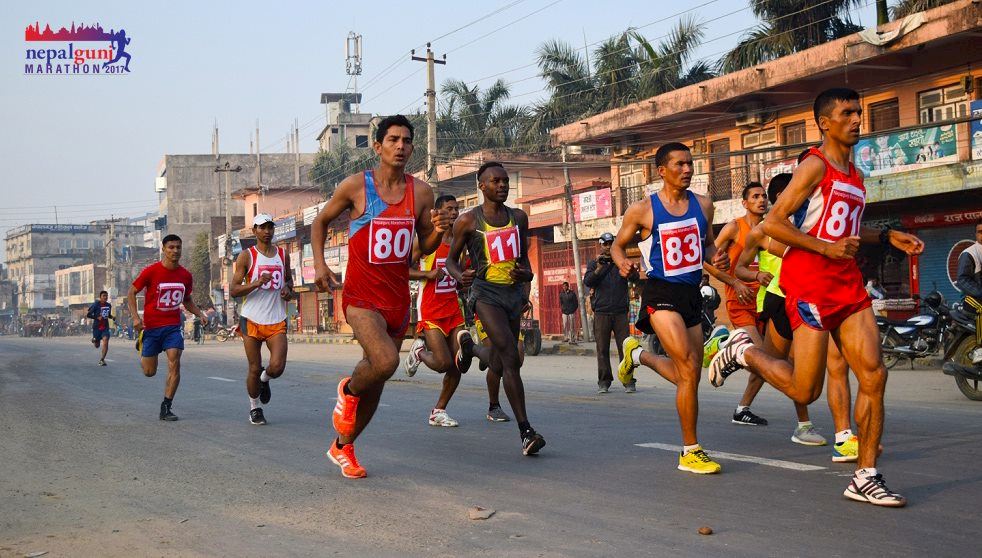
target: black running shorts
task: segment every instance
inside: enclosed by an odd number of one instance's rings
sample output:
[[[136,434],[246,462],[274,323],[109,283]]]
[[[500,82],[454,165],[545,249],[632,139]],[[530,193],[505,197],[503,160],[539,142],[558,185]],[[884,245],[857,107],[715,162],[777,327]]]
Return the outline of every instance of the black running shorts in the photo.
[[[765,323],[772,322],[777,333],[786,340],[793,340],[793,331],[787,313],[785,303],[786,298],[770,292],[766,292],[760,317],[761,321]]]
[[[674,283],[649,278],[645,282],[641,297],[641,307],[636,325],[637,329],[647,334],[655,334],[650,323],[649,315],[662,310],[672,311],[681,315],[687,329],[700,324],[702,320],[702,313],[703,301],[698,285]]]

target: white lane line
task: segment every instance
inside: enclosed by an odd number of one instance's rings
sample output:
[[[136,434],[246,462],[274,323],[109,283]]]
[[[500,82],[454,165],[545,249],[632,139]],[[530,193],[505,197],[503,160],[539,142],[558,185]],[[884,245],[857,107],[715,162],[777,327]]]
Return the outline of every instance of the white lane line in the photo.
[[[230,382],[235,382],[236,380],[220,377],[216,377],[212,376],[206,378],[215,380],[219,381]]]
[[[746,455],[707,450],[710,456],[714,458],[754,463],[762,465],[800,471],[812,471],[825,470],[825,467],[793,462],[759,457]],[[677,453],[681,452],[682,446],[659,443],[641,443],[635,445],[641,447],[671,451]]]

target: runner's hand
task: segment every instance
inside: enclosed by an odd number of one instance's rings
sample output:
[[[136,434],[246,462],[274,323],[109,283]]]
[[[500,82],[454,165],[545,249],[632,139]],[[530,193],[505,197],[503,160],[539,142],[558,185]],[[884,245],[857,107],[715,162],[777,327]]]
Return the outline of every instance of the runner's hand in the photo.
[[[138,332],[143,330],[144,329],[144,325],[142,319],[138,318],[135,318],[133,324],[133,329]]]
[[[718,250],[713,256],[711,264],[719,270],[722,271],[728,271],[730,267],[730,259],[728,253],[724,251]]]
[[[337,276],[328,266],[324,265],[322,266],[315,263],[315,284],[320,292],[327,292],[331,290],[335,290],[341,288],[341,284]]]
[[[294,295],[290,287],[284,287],[281,291],[280,296],[283,301],[289,301],[293,299]]]
[[[823,255],[831,259],[852,259],[858,251],[860,243],[860,236],[851,236],[842,238],[835,242],[824,246]]]
[[[741,304],[746,304],[754,300],[755,295],[752,291],[746,284],[739,280],[735,280],[734,284],[732,285],[737,299]]]
[[[431,221],[436,231],[442,233],[449,229],[451,225],[451,222],[449,214],[445,209],[431,209]]]
[[[630,260],[625,258],[618,264],[618,269],[621,276],[625,278],[629,278],[634,274],[638,274],[638,269],[635,263]]]
[[[472,284],[476,274],[475,270],[469,269],[461,273],[461,279],[459,283],[464,289],[469,288]]]
[[[773,274],[766,272],[758,272],[757,277],[758,282],[765,287],[769,285],[773,280]]]
[[[534,276],[533,272],[530,269],[521,267],[514,267],[509,271],[510,276],[514,281],[519,282],[528,282],[532,280]]]
[[[889,241],[892,246],[904,252],[908,255],[914,255],[922,253],[924,248],[924,243],[920,239],[913,235],[895,230],[890,230],[888,234]]]
[[[440,281],[445,273],[444,268],[436,268],[425,273],[428,280],[433,281]]]

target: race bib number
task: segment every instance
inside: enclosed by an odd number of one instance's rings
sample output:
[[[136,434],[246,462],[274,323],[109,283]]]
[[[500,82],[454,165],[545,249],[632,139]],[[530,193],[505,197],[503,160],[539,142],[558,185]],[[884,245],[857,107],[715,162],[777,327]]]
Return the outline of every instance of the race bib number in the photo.
[[[845,237],[859,235],[861,219],[865,204],[865,192],[855,186],[837,181],[833,185],[827,199],[819,224],[817,238],[831,243]]]
[[[446,258],[438,258],[435,262],[435,268],[443,270],[441,277],[435,284],[435,293],[447,293],[456,292],[457,283],[446,271]]]
[[[182,283],[161,283],[158,287],[158,295],[156,308],[161,311],[175,311],[180,307],[184,299],[185,293],[185,285]]]
[[[518,226],[493,230],[485,233],[485,237],[486,247],[490,263],[495,264],[517,260],[520,254],[520,239]]]
[[[411,249],[415,220],[411,218],[375,218],[371,221],[369,233],[369,261],[373,264],[407,264]]]
[[[106,319],[109,317],[110,311],[110,307],[106,306],[108,307],[101,307],[100,311],[100,315],[102,319]]]
[[[257,265],[258,275],[260,277],[264,271],[271,275],[271,280],[260,287],[261,289],[268,290],[280,290],[283,286],[283,270],[281,266],[275,265]]]
[[[662,259],[663,271],[665,277],[675,276],[702,269],[702,240],[698,223],[694,217],[686,220],[663,224],[659,224],[658,231]]]

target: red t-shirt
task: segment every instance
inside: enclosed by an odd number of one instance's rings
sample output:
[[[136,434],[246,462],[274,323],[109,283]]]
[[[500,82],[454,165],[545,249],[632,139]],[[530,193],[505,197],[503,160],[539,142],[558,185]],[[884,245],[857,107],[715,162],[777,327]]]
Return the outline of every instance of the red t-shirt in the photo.
[[[180,266],[172,270],[166,268],[160,261],[145,268],[132,284],[138,292],[146,289],[143,319],[145,329],[150,329],[181,324],[181,305],[186,298],[191,296],[192,290],[192,275],[184,267]]]

